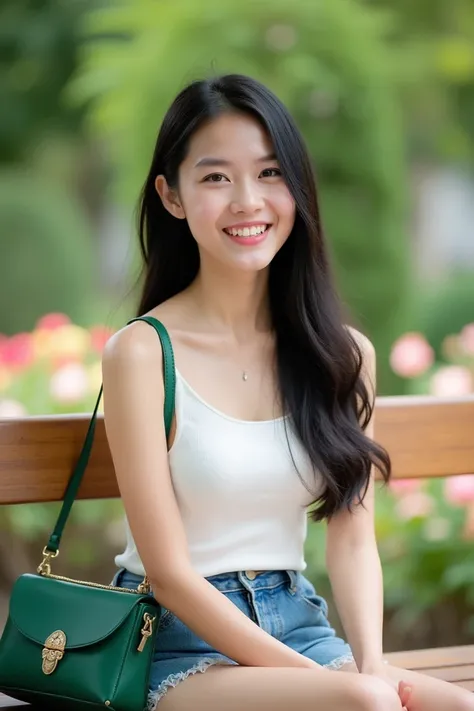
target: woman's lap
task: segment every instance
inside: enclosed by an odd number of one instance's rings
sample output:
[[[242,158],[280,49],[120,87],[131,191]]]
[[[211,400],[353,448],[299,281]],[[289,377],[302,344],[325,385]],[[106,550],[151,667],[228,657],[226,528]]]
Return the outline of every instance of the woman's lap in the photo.
[[[209,577],[209,581],[261,627],[285,644],[318,663],[329,668],[337,669],[352,659],[351,650],[343,640],[337,637],[327,618],[327,605],[323,598],[317,595],[312,585],[301,573],[292,571],[265,571],[257,575],[252,570]],[[155,653],[151,671],[150,682],[149,708],[153,709],[158,701],[167,691],[192,674],[205,671],[209,666],[217,664],[237,665],[234,661],[224,656],[198,637],[171,612],[163,608],[155,644]],[[115,576],[112,584],[135,589],[141,581],[140,577],[122,569]]]

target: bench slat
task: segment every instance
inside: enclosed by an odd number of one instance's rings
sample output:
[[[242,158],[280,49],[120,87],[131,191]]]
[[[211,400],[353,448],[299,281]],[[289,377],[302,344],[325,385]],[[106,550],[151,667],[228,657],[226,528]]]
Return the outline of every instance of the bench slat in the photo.
[[[27,418],[23,420],[6,420],[0,423],[0,504],[60,501],[63,497],[66,485],[80,452],[90,418],[83,415],[71,415],[69,416],[51,416]],[[94,445],[90,460],[78,498],[113,498],[119,495],[102,417],[97,423]]]
[[[395,478],[431,478],[474,473],[474,394],[460,398],[410,397],[402,396],[377,398],[375,421],[375,438],[383,444],[391,455]]]
[[[460,667],[464,665],[474,665],[474,645],[467,645],[465,646],[449,647],[397,652],[393,652],[386,655],[391,664],[414,670],[422,670],[451,667]]]
[[[377,399],[375,422],[375,436],[388,450],[392,458],[394,476],[398,478],[437,477],[449,475],[474,473],[474,395],[450,400],[428,397],[383,397]],[[90,416],[79,414],[67,416],[49,416],[0,421],[0,504],[58,501],[62,499],[66,483],[81,448]],[[119,495],[102,416],[97,421],[96,436],[90,463],[78,498],[111,498]]]
[[[474,665],[464,665],[459,667],[449,667],[443,668],[438,667],[434,669],[427,668],[422,671],[426,674],[450,682],[457,683],[474,680]]]

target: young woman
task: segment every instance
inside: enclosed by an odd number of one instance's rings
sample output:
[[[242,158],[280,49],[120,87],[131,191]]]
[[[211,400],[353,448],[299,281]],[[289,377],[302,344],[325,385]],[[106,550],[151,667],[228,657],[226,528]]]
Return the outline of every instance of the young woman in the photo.
[[[164,389],[161,345],[153,327],[136,321],[113,335],[106,348],[103,361],[106,430],[129,525],[127,549],[116,559],[120,569],[113,584],[137,588],[146,570],[154,594],[165,610],[158,628],[148,707],[164,711],[350,711],[461,711],[474,709],[474,698],[461,688],[384,664],[382,652],[382,578],[374,531],[374,469],[388,479],[391,464],[386,452],[374,442],[372,414],[375,390],[375,353],[369,339],[344,324],[331,278],[310,161],[301,136],[287,110],[267,88],[246,76],[230,75],[191,84],[178,95],[163,121],[140,204],[140,240],[146,272],[138,313],[159,319],[169,333],[176,358],[177,396],[172,431],[167,443],[163,422]],[[349,644],[337,637],[328,620],[326,604],[303,574],[307,509],[312,503],[312,520],[327,521],[327,565],[334,596]]]

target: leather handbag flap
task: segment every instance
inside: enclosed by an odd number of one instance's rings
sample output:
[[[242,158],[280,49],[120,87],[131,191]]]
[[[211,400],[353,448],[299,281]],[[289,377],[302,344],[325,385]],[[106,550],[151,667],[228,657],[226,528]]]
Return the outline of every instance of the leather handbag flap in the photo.
[[[98,642],[107,637],[123,623],[136,606],[145,600],[148,604],[158,604],[152,596],[144,594],[130,593],[95,587],[45,577],[38,575],[26,574],[19,577],[14,586],[10,601],[10,619],[24,636],[43,646],[47,638],[56,630],[62,630],[66,636],[66,649],[87,646]]]

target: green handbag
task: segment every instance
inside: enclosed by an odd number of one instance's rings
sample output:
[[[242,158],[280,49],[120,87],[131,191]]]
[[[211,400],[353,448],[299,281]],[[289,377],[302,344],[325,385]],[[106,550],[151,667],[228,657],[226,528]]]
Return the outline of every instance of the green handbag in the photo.
[[[153,596],[146,576],[138,591],[69,579],[51,574],[50,560],[58,555],[61,536],[88,462],[93,442],[97,411],[102,394],[101,388],[78,462],[69,480],[56,526],[43,552],[44,558],[36,574],[23,574],[15,583],[10,600],[9,615],[0,643],[0,691],[14,698],[59,711],[85,711],[104,707],[116,711],[143,711],[147,704],[149,677],[161,608]],[[174,410],[175,386],[174,355],[168,334],[162,323],[151,317],[141,317],[129,321],[143,320],[155,328],[162,343],[165,390],[164,419],[168,438]]]

